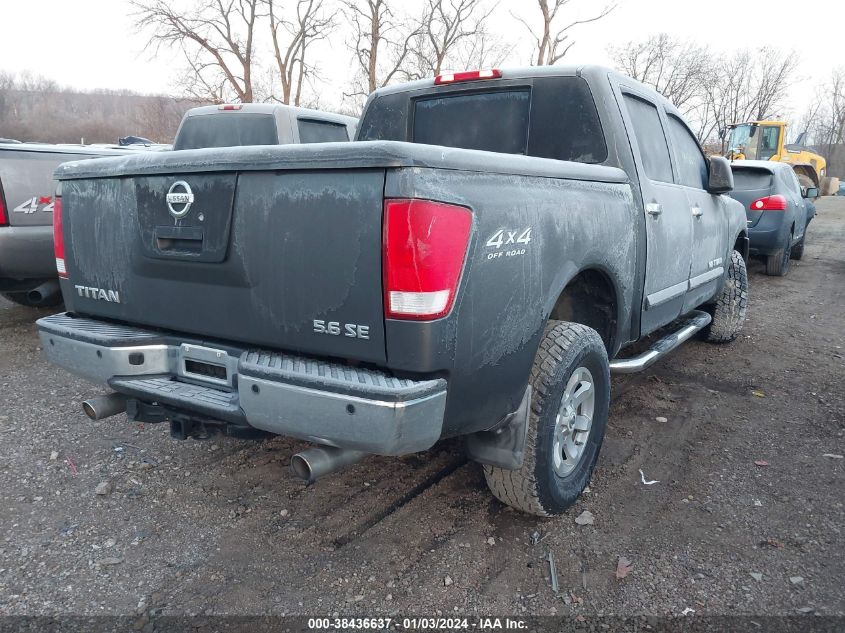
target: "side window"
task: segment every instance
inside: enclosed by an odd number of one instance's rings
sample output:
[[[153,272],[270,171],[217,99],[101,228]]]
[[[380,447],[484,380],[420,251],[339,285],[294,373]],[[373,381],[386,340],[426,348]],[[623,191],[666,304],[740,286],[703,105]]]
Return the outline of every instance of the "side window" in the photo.
[[[627,109],[632,121],[642,160],[647,177],[652,180],[669,183],[673,182],[671,163],[666,139],[657,108],[649,102],[625,93],[624,97]]]
[[[675,151],[680,180],[680,184],[689,187],[706,190],[708,182],[708,170],[706,160],[697,141],[682,121],[673,115],[669,115],[669,123],[670,133]]]
[[[792,194],[798,197],[801,197],[801,186],[794,171],[790,168],[778,169],[779,172],[778,176],[788,190],[792,192]]]
[[[764,126],[762,129],[762,133],[759,160],[769,160],[777,153],[780,130],[779,126]]]
[[[345,125],[335,123],[331,122],[300,118],[298,124],[300,143],[316,143],[349,141],[349,136]]]
[[[788,172],[793,184],[793,188],[801,198],[803,190],[799,180],[794,170],[789,170]]]

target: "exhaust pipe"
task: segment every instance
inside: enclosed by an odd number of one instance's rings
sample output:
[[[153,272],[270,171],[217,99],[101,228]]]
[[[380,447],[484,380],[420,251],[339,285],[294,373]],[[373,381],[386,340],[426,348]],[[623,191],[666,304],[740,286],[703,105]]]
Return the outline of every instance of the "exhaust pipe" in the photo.
[[[52,302],[60,292],[59,282],[56,280],[50,280],[29,291],[27,295],[28,300],[34,304],[41,305]]]
[[[308,483],[312,483],[321,477],[358,462],[368,455],[365,452],[328,446],[313,447],[294,455],[291,459],[290,466],[292,473]]]
[[[126,411],[126,396],[119,393],[112,393],[107,395],[87,400],[81,404],[85,413],[91,420],[101,420],[106,418]]]

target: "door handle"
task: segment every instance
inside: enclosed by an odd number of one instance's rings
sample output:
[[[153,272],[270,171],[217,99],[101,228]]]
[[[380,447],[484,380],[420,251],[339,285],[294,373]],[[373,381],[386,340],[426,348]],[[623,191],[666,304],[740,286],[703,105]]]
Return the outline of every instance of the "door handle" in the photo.
[[[656,216],[654,217],[661,215],[663,210],[661,204],[657,203],[646,203],[646,211],[649,215]]]
[[[702,209],[698,206],[695,206],[691,208],[692,215],[697,218],[702,217],[703,213]]]

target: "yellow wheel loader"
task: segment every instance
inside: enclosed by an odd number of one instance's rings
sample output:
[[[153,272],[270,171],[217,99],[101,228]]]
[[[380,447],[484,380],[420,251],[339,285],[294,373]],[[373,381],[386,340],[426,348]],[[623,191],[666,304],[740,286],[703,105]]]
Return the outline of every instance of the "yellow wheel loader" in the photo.
[[[799,136],[797,144],[787,144],[785,139],[787,123],[782,121],[752,121],[728,126],[727,145],[727,157],[731,160],[771,160],[791,164],[803,187],[816,187],[822,192],[826,174],[826,160],[821,156],[800,145],[804,135]]]

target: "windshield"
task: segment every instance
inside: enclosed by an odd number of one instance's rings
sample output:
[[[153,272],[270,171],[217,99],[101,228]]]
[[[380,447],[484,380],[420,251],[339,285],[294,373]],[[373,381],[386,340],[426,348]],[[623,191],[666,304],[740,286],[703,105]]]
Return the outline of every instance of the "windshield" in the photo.
[[[759,126],[750,124],[742,124],[736,126],[731,130],[728,142],[728,152],[732,155],[742,154],[748,160],[757,160],[757,150],[758,140],[757,135]]]

